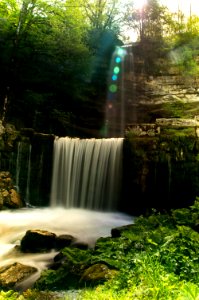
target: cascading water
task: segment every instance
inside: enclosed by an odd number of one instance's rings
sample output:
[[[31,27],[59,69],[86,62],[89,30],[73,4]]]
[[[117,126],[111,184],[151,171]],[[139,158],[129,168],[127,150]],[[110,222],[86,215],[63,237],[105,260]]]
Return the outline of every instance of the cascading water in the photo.
[[[45,206],[49,204],[50,193],[50,189],[52,169],[52,156],[54,137],[46,135],[38,134],[30,139],[26,137],[19,141],[17,145],[15,159],[15,165],[14,172],[10,171],[13,176],[13,181],[24,202],[29,206]]]
[[[29,204],[30,196],[30,183],[31,167],[31,152],[32,148],[30,144],[29,147],[29,152],[28,159],[27,174],[27,181],[26,190],[25,199],[27,204]]]
[[[97,139],[83,139],[64,137],[66,138],[56,138],[54,142],[54,153],[53,170],[51,196],[51,206],[61,206],[69,208],[72,207],[76,207],[100,210],[117,210],[117,207],[120,193],[121,183],[122,157],[123,138]]]
[[[19,141],[21,142],[18,142],[17,152],[16,163],[15,185],[17,190],[22,194],[22,196],[27,203],[29,202],[29,190],[30,180],[31,156],[31,144],[30,144],[26,142]]]

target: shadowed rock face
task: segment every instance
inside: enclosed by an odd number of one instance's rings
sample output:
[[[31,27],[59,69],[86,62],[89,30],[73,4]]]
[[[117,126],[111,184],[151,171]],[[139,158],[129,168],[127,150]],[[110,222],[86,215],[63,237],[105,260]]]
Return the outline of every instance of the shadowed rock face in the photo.
[[[43,252],[47,252],[50,250],[54,249],[58,250],[68,246],[87,249],[88,248],[88,244],[84,244],[76,241],[76,238],[70,235],[66,234],[60,235],[58,236],[54,233],[48,231],[36,229],[37,230],[28,230],[23,238],[22,237],[20,250],[23,252],[28,253]]]
[[[56,234],[47,231],[41,230],[28,230],[23,238],[22,237],[21,244],[21,250],[24,252],[44,252],[51,249],[55,248],[55,242]]]

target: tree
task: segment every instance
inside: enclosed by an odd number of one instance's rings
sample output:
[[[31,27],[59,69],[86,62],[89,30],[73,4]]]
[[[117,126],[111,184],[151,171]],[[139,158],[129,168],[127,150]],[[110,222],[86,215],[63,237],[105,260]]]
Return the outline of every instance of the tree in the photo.
[[[81,96],[81,91],[88,75],[89,57],[89,52],[83,41],[85,34],[85,27],[83,21],[83,16],[75,1],[69,0],[65,3],[58,1],[47,2],[38,0],[10,1],[2,0],[0,6],[1,22],[4,26],[0,33],[1,45],[1,69],[5,76],[1,80],[1,90],[0,95],[1,99],[8,99],[9,104],[9,113],[7,118],[17,118],[23,120],[24,126],[34,126],[35,116],[41,115],[42,123],[49,122],[54,107],[57,106],[68,114],[75,104],[71,102]],[[7,94],[7,87],[9,87],[9,94]]]
[[[91,127],[95,127],[97,123],[100,129],[103,125],[105,113],[105,106],[107,90],[107,81],[109,68],[112,54],[115,50],[115,46],[123,43],[119,40],[120,30],[120,19],[121,17],[119,11],[119,0],[85,0],[81,2],[82,7],[88,26],[85,42],[89,49],[91,54],[91,76],[89,82],[89,87],[87,100],[84,103],[84,107],[81,106],[81,112],[85,112],[86,117],[90,122]]]
[[[180,30],[176,30],[176,28],[171,36],[172,46],[172,50],[170,54],[170,57],[173,64],[178,67],[179,72],[184,75],[195,76],[199,74],[198,58],[199,56],[199,17],[193,15],[186,20],[181,18],[180,25]]]
[[[126,22],[127,26],[128,26],[136,31],[138,36],[138,40],[141,41],[149,37],[151,38],[155,38],[162,37],[164,34],[165,25],[167,24],[167,20],[168,12],[167,8],[164,6],[160,5],[158,0],[148,0],[145,5],[141,8],[140,9],[136,9],[133,5],[128,5],[127,7],[126,18]]]
[[[128,11],[131,11],[126,13],[127,26],[137,32],[138,38],[138,45],[135,49],[135,52],[143,62],[143,72],[151,74],[156,74],[160,71],[160,67],[158,63],[159,59],[165,57],[167,52],[167,44],[164,35],[167,31],[168,21],[170,19],[170,15],[167,8],[159,4],[158,0],[148,0],[146,4],[140,9],[135,9],[134,6],[128,6]]]

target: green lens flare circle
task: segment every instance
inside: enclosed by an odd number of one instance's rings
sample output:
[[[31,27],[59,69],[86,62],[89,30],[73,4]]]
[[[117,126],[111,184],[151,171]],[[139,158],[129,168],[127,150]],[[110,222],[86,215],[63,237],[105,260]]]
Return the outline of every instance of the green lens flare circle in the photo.
[[[109,87],[109,91],[113,93],[117,92],[117,85],[113,84],[112,83]]]
[[[119,67],[115,67],[113,71],[114,71],[114,74],[118,74],[120,72],[120,68]]]

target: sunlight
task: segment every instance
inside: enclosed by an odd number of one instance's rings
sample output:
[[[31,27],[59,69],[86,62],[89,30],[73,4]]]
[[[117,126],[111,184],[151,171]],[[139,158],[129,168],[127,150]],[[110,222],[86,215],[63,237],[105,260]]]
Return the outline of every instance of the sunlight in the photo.
[[[198,0],[158,0],[158,3],[167,7],[171,13],[177,13],[180,11],[183,13],[186,18],[187,18],[194,15],[199,16],[199,9]],[[126,30],[126,37],[129,42],[136,42],[137,40],[137,32],[131,29],[132,30]],[[147,4],[148,0],[133,0],[133,4],[134,8],[138,9],[142,9],[145,4]],[[127,3],[129,3],[129,0],[127,0]]]
[[[139,9],[143,8],[143,7],[147,2],[147,0],[134,0],[133,3],[134,3],[134,7],[137,9]]]

